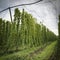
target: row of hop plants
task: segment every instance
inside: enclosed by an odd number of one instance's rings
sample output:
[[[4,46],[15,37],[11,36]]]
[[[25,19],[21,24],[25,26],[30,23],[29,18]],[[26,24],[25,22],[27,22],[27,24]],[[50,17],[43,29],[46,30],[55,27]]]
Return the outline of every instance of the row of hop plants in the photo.
[[[42,23],[39,24],[37,23],[35,18],[31,15],[32,14],[27,13],[23,8],[22,13],[17,7],[14,12],[14,18],[12,22],[3,20],[4,19],[0,18],[0,48],[1,52],[0,53],[7,53],[7,52],[16,50],[17,52],[20,48],[21,49],[32,47],[42,46],[43,45],[56,40],[57,38],[57,36],[47,28],[46,29],[46,25],[45,27]]]
[[[32,60],[32,58],[28,56],[27,57],[25,56],[19,56],[21,57],[17,56],[12,56],[14,57],[6,58],[4,59],[7,60]]]

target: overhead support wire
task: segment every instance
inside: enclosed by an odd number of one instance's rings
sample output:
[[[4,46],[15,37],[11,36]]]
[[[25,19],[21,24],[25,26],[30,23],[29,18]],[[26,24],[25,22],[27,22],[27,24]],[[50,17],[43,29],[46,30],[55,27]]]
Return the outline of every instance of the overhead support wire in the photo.
[[[10,7],[7,8],[1,11],[0,12],[1,13],[7,10],[9,10],[11,21],[12,23],[12,17],[11,8],[17,7],[20,6],[31,5],[38,3],[41,1],[44,1],[42,0],[38,0],[38,1],[31,3],[26,4],[22,4]]]
[[[32,5],[40,2],[41,1],[43,0],[38,0],[38,1],[31,3],[26,4],[22,4],[10,7],[7,8],[1,11],[0,12],[0,13],[10,8],[12,8],[20,6],[28,5]]]
[[[11,8],[17,7],[20,6],[28,5],[32,5],[40,2],[40,1],[44,1],[42,0],[38,0],[38,1],[31,3],[26,4],[22,4],[10,7]]]
[[[7,8],[1,11],[0,12],[1,13],[9,9]]]

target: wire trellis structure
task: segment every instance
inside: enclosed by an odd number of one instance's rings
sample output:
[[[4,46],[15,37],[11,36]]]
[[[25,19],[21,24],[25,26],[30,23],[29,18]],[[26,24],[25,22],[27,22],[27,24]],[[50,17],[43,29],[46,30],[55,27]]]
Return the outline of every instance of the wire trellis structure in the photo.
[[[43,0],[38,0],[38,1],[31,3],[26,4],[22,4],[14,6],[9,7],[1,11],[0,12],[1,13],[7,10],[9,10],[10,18],[12,23],[12,15],[11,8],[22,6],[24,6],[36,4],[42,1]]]

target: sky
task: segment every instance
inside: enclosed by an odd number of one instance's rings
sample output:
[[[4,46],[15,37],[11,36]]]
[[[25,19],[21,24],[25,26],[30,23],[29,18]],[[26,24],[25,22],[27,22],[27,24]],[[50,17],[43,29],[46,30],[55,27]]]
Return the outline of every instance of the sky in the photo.
[[[28,13],[32,14],[36,18],[38,23],[40,23],[40,20],[46,27],[49,28],[51,31],[53,31],[56,35],[58,35],[58,16],[60,14],[60,0],[44,0],[36,4],[33,5],[29,5],[29,6],[20,6],[20,7],[18,7],[20,10],[24,8]],[[37,0],[0,0],[0,11],[8,7],[15,6],[15,5],[24,4],[24,3],[31,3],[37,1]],[[4,18],[4,19],[6,19],[6,20],[10,20],[10,17],[9,17],[9,11],[8,10],[4,11],[4,12],[0,13],[0,17]],[[12,17],[14,15],[14,10],[15,8],[11,9],[12,12]],[[17,8],[17,7],[16,7]]]

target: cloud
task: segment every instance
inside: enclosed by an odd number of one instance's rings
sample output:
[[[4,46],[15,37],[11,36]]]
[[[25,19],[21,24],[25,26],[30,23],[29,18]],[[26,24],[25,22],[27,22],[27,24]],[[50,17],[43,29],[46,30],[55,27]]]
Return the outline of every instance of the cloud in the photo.
[[[58,22],[58,13],[60,13],[60,1],[59,3],[60,0],[43,0],[43,1],[35,5],[27,6],[19,7],[19,9],[25,8],[25,10],[32,14],[36,19],[37,17],[38,24],[40,21],[44,21],[43,22],[50,30],[54,31],[55,34],[58,34],[58,25],[57,27],[58,23],[57,20]],[[36,1],[38,0],[22,0],[24,1],[20,0],[7,0],[3,1],[5,0],[0,0],[0,11],[10,6],[18,5],[24,3],[30,3]],[[4,16],[4,18],[10,20],[9,16],[8,18],[7,16],[10,14],[7,12],[6,12],[1,15],[0,13],[0,16]],[[15,9],[12,9],[12,13],[15,12],[13,10]],[[7,15],[4,15],[5,14]],[[12,14],[12,15],[13,15],[14,14]]]
[[[6,8],[10,6],[18,5],[24,3],[29,3],[34,2],[39,0],[22,0],[24,1],[20,0],[0,0],[0,11],[5,8]],[[49,2],[54,4],[56,7],[58,12],[60,13],[60,0],[43,0],[43,3],[49,3]]]

